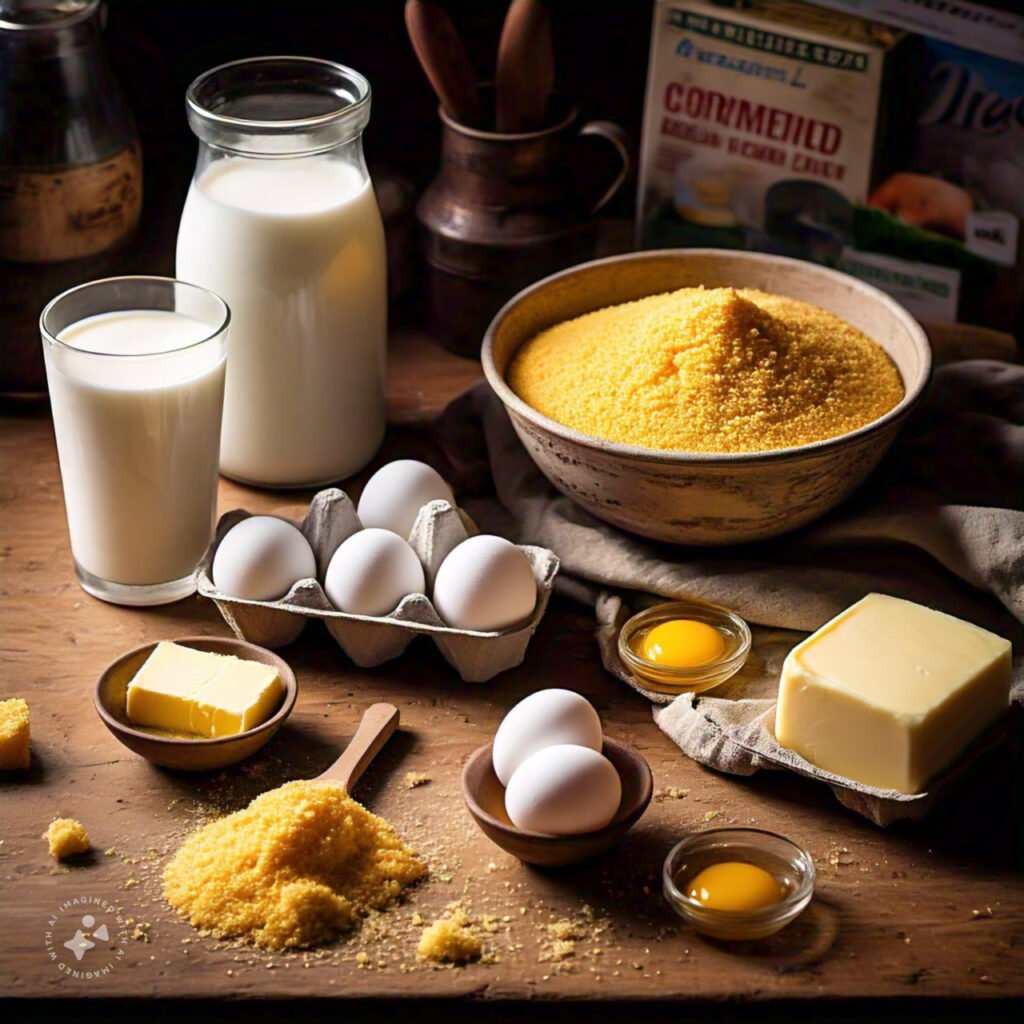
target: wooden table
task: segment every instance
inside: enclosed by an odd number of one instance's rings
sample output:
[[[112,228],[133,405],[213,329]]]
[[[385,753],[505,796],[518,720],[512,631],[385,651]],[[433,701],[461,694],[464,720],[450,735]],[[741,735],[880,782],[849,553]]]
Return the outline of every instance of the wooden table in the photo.
[[[214,1000],[261,997],[354,1000],[394,1013],[393,1000],[428,999],[416,1012],[431,1018],[447,997],[476,1001],[474,1016],[550,1012],[564,999],[608,1001],[601,1019],[679,1016],[666,1000],[683,1000],[692,1020],[701,1001],[760,1001],[759,1020],[812,999],[880,1001],[933,1018],[940,998],[967,1019],[1005,1009],[1024,994],[1024,887],[1020,874],[1020,766],[1007,751],[980,785],[963,793],[925,825],[882,831],[840,808],[823,786],[767,773],[746,781],[714,774],[689,761],[654,725],[648,703],[601,670],[588,609],[555,600],[521,667],[485,685],[461,684],[430,644],[419,640],[402,658],[371,671],[354,668],[320,627],[310,628],[286,654],[300,681],[299,705],[278,737],[249,763],[213,776],[193,777],[157,770],[116,743],[92,709],[92,683],[105,664],[126,648],[159,638],[228,633],[214,605],[197,597],[150,611],[104,605],[81,592],[73,576],[49,414],[8,409],[2,424],[0,488],[3,696],[24,695],[32,708],[33,766],[26,778],[5,778],[0,789],[0,994],[24,1000],[78,1000],[76,1017],[99,1000],[163,997]],[[235,808],[281,781],[318,774],[343,748],[365,705],[383,698],[400,706],[403,727],[356,792],[430,860],[431,876],[397,909],[323,952],[272,955],[199,937],[161,902],[158,874],[183,835],[214,813]],[[593,699],[610,734],[637,745],[652,765],[657,795],[645,817],[619,848],[595,863],[558,874],[520,865],[480,835],[460,802],[460,770],[468,753],[489,739],[504,712],[527,693],[549,685],[572,685]],[[739,948],[704,940],[675,918],[659,895],[663,856],[679,837],[713,822],[760,826],[784,832],[809,848],[819,869],[816,897],[802,919],[773,939]],[[390,400],[393,427],[379,460],[430,451],[426,423],[480,372],[478,366],[446,354],[418,335],[404,334],[393,345]],[[429,922],[456,899],[494,930],[486,935],[491,962],[439,970],[416,961],[414,914]],[[110,972],[94,978],[67,977],[50,955],[77,928],[75,898],[101,899],[121,921],[112,928]],[[95,854],[71,866],[54,866],[39,835],[57,814],[81,818],[93,838]],[[222,481],[219,509],[298,510],[309,495],[261,492]],[[579,935],[573,956],[557,960],[548,925],[568,918]],[[410,789],[403,777],[412,770],[430,775],[430,783]],[[634,999],[655,1001],[640,1012],[623,1006]],[[151,1017],[168,1002],[133,1010]]]

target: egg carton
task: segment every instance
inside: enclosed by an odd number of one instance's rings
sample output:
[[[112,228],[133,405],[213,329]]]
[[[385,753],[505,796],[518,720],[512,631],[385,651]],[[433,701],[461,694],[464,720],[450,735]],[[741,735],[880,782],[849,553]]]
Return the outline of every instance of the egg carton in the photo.
[[[314,551],[318,578],[297,581],[284,597],[275,601],[246,600],[219,591],[212,578],[213,559],[219,542],[232,527],[253,514],[243,509],[230,511],[219,519],[214,538],[197,571],[197,592],[215,602],[227,624],[237,637],[272,649],[295,642],[310,619],[320,619],[350,659],[360,667],[373,667],[400,656],[418,635],[429,635],[446,660],[466,682],[484,682],[522,662],[530,639],[546,609],[560,562],[551,550],[532,546],[520,546],[532,569],[537,586],[537,605],[526,623],[497,633],[454,629],[442,621],[429,598],[422,594],[408,594],[388,616],[376,617],[339,612],[331,603],[320,584],[333,553],[343,541],[363,528],[350,498],[340,489],[330,488],[315,495],[302,522],[289,520],[303,533]],[[436,574],[443,560],[458,544],[479,532],[469,515],[446,501],[434,500],[420,510],[408,540],[422,563],[428,592],[432,591]]]

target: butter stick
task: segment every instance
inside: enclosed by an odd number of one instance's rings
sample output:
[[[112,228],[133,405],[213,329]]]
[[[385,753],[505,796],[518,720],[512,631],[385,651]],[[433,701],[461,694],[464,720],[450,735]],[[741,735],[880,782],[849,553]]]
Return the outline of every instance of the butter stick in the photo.
[[[980,627],[914,603],[880,594],[868,594],[789,652],[783,667],[774,728],[778,742],[824,770],[864,784],[910,794],[920,792],[980,734],[1007,710],[1011,677],[1011,643]]]

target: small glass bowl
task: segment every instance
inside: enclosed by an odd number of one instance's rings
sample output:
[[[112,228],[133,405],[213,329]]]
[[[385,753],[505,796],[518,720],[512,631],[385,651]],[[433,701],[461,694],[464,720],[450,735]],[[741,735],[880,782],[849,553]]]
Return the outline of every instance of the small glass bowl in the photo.
[[[719,685],[735,674],[745,663],[751,649],[751,632],[746,622],[727,608],[710,603],[694,601],[675,601],[656,605],[633,616],[621,627],[618,640],[618,651],[621,661],[643,687],[664,694],[701,693]],[[650,662],[637,653],[645,635],[658,624],[674,619],[689,619],[703,622],[719,631],[725,642],[725,650],[719,658],[699,667],[675,668]]]
[[[724,940],[756,940],[772,935],[795,919],[812,899],[816,871],[810,855],[798,845],[783,836],[763,830],[750,828],[717,828],[694,833],[677,844],[667,856],[663,870],[663,890],[665,897],[677,914],[705,935]],[[724,910],[705,907],[687,894],[689,882],[703,869],[725,861],[747,862],[768,871],[781,885],[784,895],[777,903],[755,910]]]

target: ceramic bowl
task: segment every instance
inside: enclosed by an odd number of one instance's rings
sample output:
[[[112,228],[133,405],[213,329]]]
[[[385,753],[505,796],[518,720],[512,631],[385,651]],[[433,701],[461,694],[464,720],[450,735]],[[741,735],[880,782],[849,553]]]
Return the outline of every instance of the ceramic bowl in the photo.
[[[119,657],[102,672],[95,685],[94,702],[97,712],[110,732],[124,745],[153,764],[180,771],[199,772],[219,769],[239,762],[253,755],[273,737],[293,709],[297,695],[297,685],[294,674],[285,661],[271,651],[240,640],[211,637],[192,637],[172,641],[179,645],[270,665],[276,669],[284,687],[284,695],[276,712],[265,723],[237,735],[214,738],[192,738],[161,734],[139,728],[130,723],[126,714],[127,685],[156,646],[155,642],[137,648]]]
[[[640,252],[601,259],[549,276],[522,291],[500,310],[485,335],[481,359],[488,382],[508,410],[514,429],[534,462],[555,487],[598,518],[644,537],[673,543],[720,545],[754,541],[782,534],[814,520],[846,498],[876,466],[924,390],[931,371],[931,352],[925,332],[905,309],[884,293],[843,273],[803,261],[756,253],[694,249]],[[545,328],[596,309],[687,286],[755,288],[812,303],[844,319],[872,338],[889,354],[902,376],[905,397],[884,416],[848,434],[802,446],[756,453],[722,454],[659,451],[605,441],[563,426],[532,409],[506,384],[505,373],[520,346]]]
[[[622,783],[622,795],[619,808],[611,822],[601,830],[577,835],[557,836],[520,829],[512,824],[506,812],[504,800],[505,791],[493,769],[491,744],[481,747],[471,755],[464,768],[462,778],[463,799],[469,812],[485,835],[507,852],[527,863],[551,867],[563,866],[592,858],[616,844],[644,813],[652,797],[653,781],[649,765],[636,749],[624,743],[605,738],[602,751],[615,767]]]

